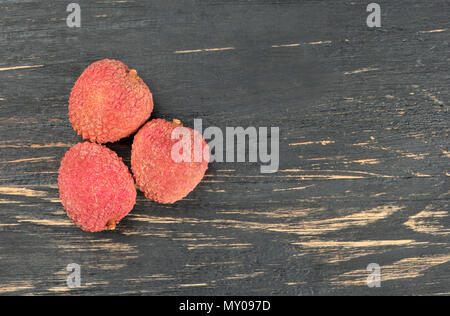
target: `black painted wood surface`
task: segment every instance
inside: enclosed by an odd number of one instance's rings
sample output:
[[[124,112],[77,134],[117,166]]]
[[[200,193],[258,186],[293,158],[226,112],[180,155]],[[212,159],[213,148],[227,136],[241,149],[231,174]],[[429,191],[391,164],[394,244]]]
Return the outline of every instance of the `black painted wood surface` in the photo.
[[[450,4],[448,0],[420,1],[379,1],[382,9],[382,28],[369,30],[366,23],[368,1],[233,0],[81,1],[82,28],[68,28],[66,22],[68,1],[9,1],[0,2],[0,295],[92,295],[115,294],[152,295],[311,295],[450,294],[449,144],[449,22]],[[60,204],[57,183],[59,163],[65,152],[80,140],[68,122],[68,97],[74,82],[88,64],[103,58],[117,58],[136,70],[153,91],[156,105],[152,118],[179,119],[191,127],[194,118],[202,118],[205,126],[280,127],[280,172],[261,175],[258,163],[212,163],[203,182],[184,200],[172,205],[160,205],[145,199],[141,192],[134,210],[113,232],[84,233],[70,222]],[[68,263],[81,265],[82,288],[69,289],[66,284]],[[366,286],[368,264],[379,263],[382,275],[381,289]],[[108,146],[118,152],[129,166],[131,138]]]

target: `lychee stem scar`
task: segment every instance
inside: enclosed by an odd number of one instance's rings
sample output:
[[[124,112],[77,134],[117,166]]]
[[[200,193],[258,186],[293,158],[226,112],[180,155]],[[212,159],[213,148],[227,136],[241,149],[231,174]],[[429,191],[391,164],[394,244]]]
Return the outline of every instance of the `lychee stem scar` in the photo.
[[[128,72],[128,77],[130,80],[137,81],[139,80],[139,78],[138,74],[136,70],[133,69]]]

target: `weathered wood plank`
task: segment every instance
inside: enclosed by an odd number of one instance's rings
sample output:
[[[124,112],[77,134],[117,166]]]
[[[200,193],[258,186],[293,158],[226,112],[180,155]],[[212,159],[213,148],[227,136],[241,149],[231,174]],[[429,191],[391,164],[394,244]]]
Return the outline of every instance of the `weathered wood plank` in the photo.
[[[450,294],[449,215],[449,39],[449,1],[380,1],[383,11],[383,28],[371,31],[365,24],[367,4],[351,1],[238,0],[228,1],[80,1],[83,27],[70,30],[66,25],[66,2],[0,0],[0,295],[101,294],[205,295],[209,294],[256,295],[366,294]],[[154,92],[157,107],[152,117],[178,118],[191,127],[194,118],[202,118],[204,126],[280,126],[280,171],[274,174],[261,174],[258,163],[212,163],[203,182],[184,200],[170,206],[154,204],[139,193],[137,206],[115,231],[88,235],[70,223],[59,201],[57,179],[60,159],[70,147],[80,141],[68,122],[67,101],[73,83],[90,62],[107,57],[120,59],[137,70]],[[382,267],[382,289],[366,287],[367,265],[374,262]],[[68,290],[66,265],[76,263],[82,267],[82,288]],[[129,166],[131,138],[110,145]]]

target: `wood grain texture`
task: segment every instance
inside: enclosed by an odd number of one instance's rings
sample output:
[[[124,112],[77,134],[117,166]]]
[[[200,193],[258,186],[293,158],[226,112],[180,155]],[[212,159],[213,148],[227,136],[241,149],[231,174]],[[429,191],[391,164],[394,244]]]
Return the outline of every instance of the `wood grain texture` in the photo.
[[[162,295],[323,295],[354,294],[361,295],[450,294],[449,139],[449,1],[382,1],[382,29],[374,30],[366,28],[366,2],[356,1],[245,0],[79,1],[82,11],[82,28],[68,29],[64,1],[0,1],[0,295],[101,295],[105,294]],[[153,203],[139,193],[136,207],[114,232],[94,234],[82,232],[69,221],[59,201],[57,182],[59,163],[65,152],[79,140],[68,121],[67,102],[71,87],[86,66],[102,58],[116,58],[137,69],[154,93],[157,108],[152,117],[177,118],[192,127],[193,118],[202,118],[205,126],[280,126],[280,172],[262,175],[256,163],[213,163],[199,187],[184,200],[170,206]],[[78,263],[82,270],[82,288],[67,289],[67,264]],[[382,269],[382,287],[371,289],[365,283],[369,263],[378,263]],[[129,166],[131,138],[109,146],[118,152]]]

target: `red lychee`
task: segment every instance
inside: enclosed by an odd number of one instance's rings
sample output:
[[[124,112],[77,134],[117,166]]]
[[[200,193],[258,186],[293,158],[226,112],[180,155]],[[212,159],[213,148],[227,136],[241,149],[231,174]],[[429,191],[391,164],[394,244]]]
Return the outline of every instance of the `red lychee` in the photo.
[[[152,95],[148,87],[137,74],[136,70],[130,70],[126,65],[119,61],[105,59],[94,63],[87,68],[79,78],[72,89],[69,101],[69,117],[75,131],[85,139],[99,143],[115,142],[132,134],[149,119],[154,107]]]
[[[93,232],[115,229],[116,224],[131,211],[136,201],[136,190],[132,176],[127,167],[115,152],[101,145],[86,142],[77,144],[68,151],[62,160],[59,172],[58,183],[61,201],[69,217],[83,230]]]
[[[198,132],[189,128],[184,128],[178,120],[171,122],[161,119],[157,119],[149,122],[141,128],[134,138],[132,149],[131,165],[137,184],[144,193],[146,197],[160,203],[169,204],[173,203],[187,196],[201,181],[208,167],[208,163],[210,158],[209,147],[202,135]],[[177,154],[183,154],[183,148],[185,148],[184,157],[188,158],[181,161],[174,159],[173,153]],[[180,127],[187,133],[186,138],[177,133],[173,133],[175,129]],[[179,146],[186,143],[187,147]]]

